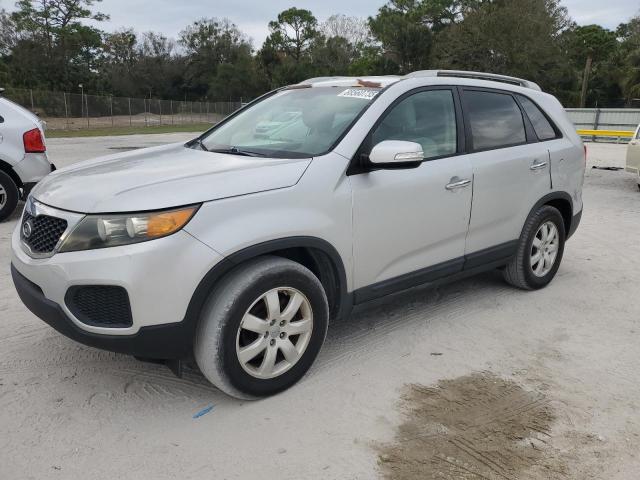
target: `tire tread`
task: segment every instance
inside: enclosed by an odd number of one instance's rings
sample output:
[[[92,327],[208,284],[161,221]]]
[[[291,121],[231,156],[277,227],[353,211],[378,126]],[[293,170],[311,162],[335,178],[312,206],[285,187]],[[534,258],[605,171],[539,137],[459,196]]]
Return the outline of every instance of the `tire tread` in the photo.
[[[559,211],[554,207],[547,205],[543,205],[530,216],[525,223],[518,244],[516,253],[503,270],[503,276],[506,282],[515,287],[524,290],[533,290],[540,287],[535,285],[528,281],[526,273],[526,255],[528,255],[527,249],[530,237],[535,231],[543,218],[550,215],[558,216],[561,220],[562,217]],[[564,243],[564,233],[562,233],[562,240]],[[557,261],[561,262],[561,256]]]

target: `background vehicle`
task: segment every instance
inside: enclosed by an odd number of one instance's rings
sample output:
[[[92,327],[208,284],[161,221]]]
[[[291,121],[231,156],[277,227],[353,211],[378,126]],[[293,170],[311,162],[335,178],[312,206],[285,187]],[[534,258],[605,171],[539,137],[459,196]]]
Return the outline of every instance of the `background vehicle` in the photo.
[[[639,191],[640,189],[640,124],[635,132],[635,133],[627,148],[626,165],[626,171],[627,171],[636,175]]]
[[[403,77],[337,78],[314,79],[269,93],[234,114],[192,142],[124,153],[62,169],[45,178],[33,191],[12,240],[14,283],[25,305],[63,334],[84,343],[145,358],[180,360],[193,355],[206,378],[234,397],[256,398],[280,392],[297,382],[312,364],[324,340],[329,320],[348,314],[354,306],[418,285],[438,283],[494,268],[503,268],[505,280],[522,289],[539,289],[549,284],[560,266],[565,242],[580,224],[585,155],[582,143],[559,102],[531,82],[511,77],[469,72],[425,71]],[[287,126],[268,133],[256,133],[256,125],[274,111],[299,112]]]
[[[43,124],[36,116],[25,109],[1,96],[2,90],[0,90],[0,221],[4,220],[13,213],[19,200],[26,197],[34,185],[51,171],[53,167],[47,159]]]

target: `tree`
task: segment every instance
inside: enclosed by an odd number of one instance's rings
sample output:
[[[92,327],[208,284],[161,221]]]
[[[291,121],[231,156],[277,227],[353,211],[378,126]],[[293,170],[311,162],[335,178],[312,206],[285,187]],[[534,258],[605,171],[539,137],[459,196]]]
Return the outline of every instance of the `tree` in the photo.
[[[628,105],[637,102],[640,97],[640,15],[637,15],[627,23],[621,24],[617,30],[617,36],[621,39],[620,52],[622,66],[621,73],[620,82]]]
[[[275,49],[285,53],[299,63],[309,47],[318,34],[317,27],[317,20],[309,10],[299,9],[294,7],[280,13],[275,21],[269,22],[270,35],[268,41]]]
[[[72,88],[80,82],[89,83],[95,81],[95,68],[101,45],[101,32],[96,28],[85,25],[83,21],[90,20],[98,22],[108,19],[106,15],[92,11],[91,7],[100,0],[21,0],[16,3],[17,10],[11,14],[11,19],[19,33],[19,38],[12,50],[11,68],[16,74],[17,79],[27,85],[44,84],[52,88],[61,87]]]
[[[163,98],[174,98],[179,97],[181,80],[184,68],[183,59],[176,55],[176,41],[156,32],[147,32],[141,35],[143,36],[138,48],[138,57],[133,75],[138,87],[138,92],[137,96]]]
[[[131,96],[137,93],[139,86],[134,76],[138,60],[138,39],[136,34],[132,29],[128,29],[104,35],[103,40],[103,54],[100,67],[100,90],[107,91],[118,96]]]
[[[327,18],[327,20],[320,24],[318,31],[326,38],[340,37],[344,39],[351,45],[357,48],[363,47],[371,43],[371,32],[367,20],[359,17],[350,17],[343,14],[335,14]]]
[[[414,70],[429,68],[431,51],[433,44],[433,34],[430,26],[423,21],[423,2],[416,0],[390,0],[389,3],[380,8],[377,15],[369,18],[369,25],[375,39],[380,42],[383,55],[387,56],[396,66],[398,73],[408,73]]]
[[[609,59],[616,56],[618,45],[615,33],[598,25],[588,25],[586,26],[577,26],[569,30],[566,34],[566,39],[567,49],[569,56],[573,61],[577,69],[582,69],[583,73],[582,76],[579,107],[585,107],[589,90],[589,84],[594,66],[594,61],[596,70],[603,63],[610,64]],[[602,71],[606,74],[609,68],[606,68]]]
[[[0,56],[6,56],[10,54],[12,49],[18,41],[18,32],[15,24],[6,10],[2,9],[0,12]]]
[[[434,64],[439,68],[474,70],[512,75],[535,80],[546,89],[563,91],[572,88],[574,76],[573,71],[568,68],[567,61],[560,42],[561,35],[571,24],[566,9],[560,5],[558,0],[496,0],[480,2],[465,11],[463,18],[444,30],[438,35],[436,48],[434,54]]]
[[[262,68],[272,88],[301,81],[315,75],[316,70],[311,53],[312,47],[322,40],[322,36],[317,29],[318,21],[309,10],[291,8],[280,13],[275,21],[268,22],[270,33],[258,54],[258,58]]]
[[[183,30],[180,34],[179,44],[185,49],[187,66],[184,75],[185,88],[202,99],[207,94],[211,83],[217,75],[221,65],[232,65],[237,64],[238,68],[225,67],[226,75],[232,70],[240,74],[247,65],[246,57],[251,57],[252,49],[249,39],[230,20],[213,18],[198,20]]]

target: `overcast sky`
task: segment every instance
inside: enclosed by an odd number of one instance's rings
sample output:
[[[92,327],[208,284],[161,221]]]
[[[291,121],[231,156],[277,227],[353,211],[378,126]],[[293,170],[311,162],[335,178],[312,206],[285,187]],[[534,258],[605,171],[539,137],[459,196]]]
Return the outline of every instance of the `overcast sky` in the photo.
[[[184,26],[201,17],[227,17],[253,39],[254,47],[259,48],[268,33],[267,23],[276,17],[279,12],[293,6],[310,9],[320,21],[335,13],[364,17],[373,15],[387,0],[324,0],[320,1],[298,0],[211,0],[104,0],[98,6],[99,10],[110,15],[112,19],[107,23],[102,23],[101,28],[112,31],[126,27],[131,27],[140,32],[152,30],[161,32],[168,36],[175,37]],[[612,29],[636,14],[640,12],[640,4],[638,0],[565,0],[561,1],[569,10],[570,15],[580,24],[596,23]],[[10,10],[14,2],[10,0],[0,0],[0,5]]]

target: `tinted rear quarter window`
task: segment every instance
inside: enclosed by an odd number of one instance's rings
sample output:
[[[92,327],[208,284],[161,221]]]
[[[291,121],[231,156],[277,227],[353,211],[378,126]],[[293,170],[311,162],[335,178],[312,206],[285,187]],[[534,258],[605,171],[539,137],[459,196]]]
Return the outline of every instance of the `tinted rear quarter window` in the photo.
[[[497,148],[524,143],[526,142],[526,135],[523,117],[521,111],[514,98],[509,94],[469,90],[464,92],[464,104],[469,119],[474,150]]]
[[[539,140],[549,140],[557,137],[557,133],[545,115],[536,104],[526,97],[518,95],[520,102],[525,112],[532,124],[535,132]]]

